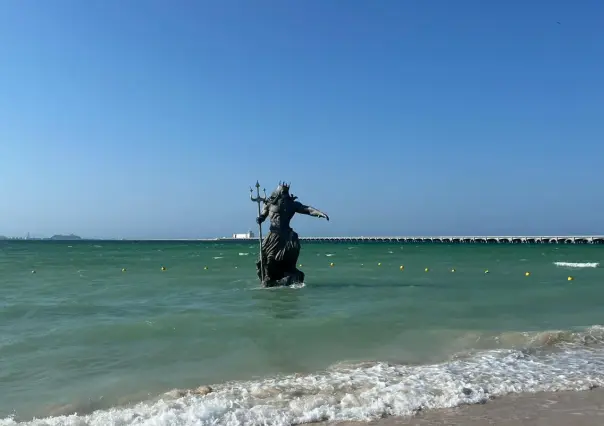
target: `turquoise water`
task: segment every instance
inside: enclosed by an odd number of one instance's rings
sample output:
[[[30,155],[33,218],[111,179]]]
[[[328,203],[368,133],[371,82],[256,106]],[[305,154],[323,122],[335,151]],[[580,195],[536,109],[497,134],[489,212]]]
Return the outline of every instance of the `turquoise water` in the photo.
[[[543,390],[582,389],[604,384],[604,329],[598,326],[604,323],[604,247],[584,245],[407,245],[379,243],[349,244],[305,243],[300,260],[307,279],[304,287],[292,289],[260,289],[255,275],[256,243],[138,242],[96,242],[0,242],[0,273],[3,297],[0,302],[0,420],[0,424],[122,424],[289,424],[330,419],[364,419],[389,414],[407,415],[415,410],[478,402],[489,395]],[[210,384],[213,393],[180,397],[170,389],[192,388]]]

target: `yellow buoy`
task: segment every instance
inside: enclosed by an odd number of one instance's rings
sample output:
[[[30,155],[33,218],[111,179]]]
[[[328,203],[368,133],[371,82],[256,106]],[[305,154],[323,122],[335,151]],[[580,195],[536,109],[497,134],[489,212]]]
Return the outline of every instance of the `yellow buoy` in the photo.
[[[333,267],[334,265],[333,261],[331,264],[330,262],[330,267]]]
[[[304,264],[299,264],[299,267],[302,267],[303,265]]]
[[[568,281],[572,281],[575,279],[571,276],[569,276],[568,279]]]
[[[378,262],[378,266],[381,266],[381,262]]]
[[[404,266],[402,264],[399,269],[402,271],[404,270]]]
[[[455,272],[455,271],[454,267],[452,270],[451,268],[451,272]]]
[[[36,270],[32,270],[31,273],[34,274],[36,273]]]
[[[525,276],[528,276],[526,277],[530,276],[530,272],[525,272]]]
[[[161,269],[163,271],[167,270],[166,269],[166,267],[162,266]]]
[[[126,272],[126,268],[122,268],[122,272]]]
[[[208,270],[208,267],[206,266],[204,266],[204,270]]]
[[[425,272],[428,272],[429,270],[429,268],[425,268]]]
[[[489,269],[485,270],[484,274],[485,272],[485,274],[489,274],[489,270],[487,270]]]

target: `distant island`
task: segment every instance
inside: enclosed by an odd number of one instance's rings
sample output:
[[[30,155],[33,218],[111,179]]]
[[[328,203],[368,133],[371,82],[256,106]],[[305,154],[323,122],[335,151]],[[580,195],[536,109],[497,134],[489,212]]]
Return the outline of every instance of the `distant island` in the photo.
[[[52,240],[81,240],[82,238],[78,236],[73,234],[68,234],[70,235],[54,235],[48,239]]]

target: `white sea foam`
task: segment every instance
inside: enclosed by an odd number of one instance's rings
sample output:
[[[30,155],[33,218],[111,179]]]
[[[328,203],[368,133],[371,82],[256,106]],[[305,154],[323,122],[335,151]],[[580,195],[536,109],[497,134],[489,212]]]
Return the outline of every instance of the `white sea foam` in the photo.
[[[249,255],[249,252],[241,252],[240,251],[239,256],[245,256]]]
[[[388,415],[408,416],[419,410],[442,408],[484,402],[490,397],[511,393],[572,390],[584,390],[604,385],[604,350],[602,346],[602,327],[594,327],[588,333],[556,335],[559,340],[553,347],[549,342],[527,350],[492,350],[459,356],[448,362],[434,365],[412,366],[379,362],[341,363],[323,372],[307,375],[296,374],[253,381],[224,383],[212,387],[213,391],[205,396],[191,395],[178,398],[167,394],[161,399],[130,406],[96,411],[87,415],[59,416],[19,423],[9,417],[0,421],[0,426],[16,425],[47,426],[64,425],[93,426],[128,425],[287,425],[330,420],[364,420],[375,419]]]
[[[216,260],[218,259],[222,259],[224,257],[222,256],[216,256],[212,258]]]
[[[599,264],[598,262],[555,262],[553,263],[557,266],[563,267],[578,268],[596,268],[600,265]]]
[[[306,284],[304,283],[296,283],[289,286],[289,288],[296,289],[300,289],[306,287]]]
[[[283,286],[263,287],[256,287],[249,289],[252,290],[260,290],[275,291],[279,291],[285,289],[300,289],[306,287],[306,283],[295,283],[289,286]]]

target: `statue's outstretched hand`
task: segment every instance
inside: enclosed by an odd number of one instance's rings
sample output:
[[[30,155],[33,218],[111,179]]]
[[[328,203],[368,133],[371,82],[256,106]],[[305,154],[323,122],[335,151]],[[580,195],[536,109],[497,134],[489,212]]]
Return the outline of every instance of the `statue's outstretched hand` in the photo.
[[[321,217],[327,219],[325,220],[329,221],[329,216],[327,214],[323,213],[321,213]]]
[[[263,223],[265,219],[262,217],[260,216],[256,218],[256,220],[257,224],[261,224]]]

